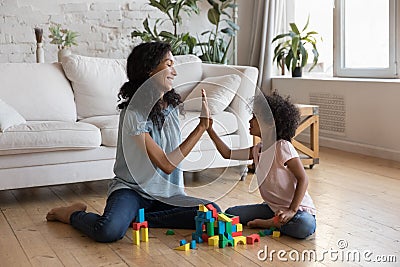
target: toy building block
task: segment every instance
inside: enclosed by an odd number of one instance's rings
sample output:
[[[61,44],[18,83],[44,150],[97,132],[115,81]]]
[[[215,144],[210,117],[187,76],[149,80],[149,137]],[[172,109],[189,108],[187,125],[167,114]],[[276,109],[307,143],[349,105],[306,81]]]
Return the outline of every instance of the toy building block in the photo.
[[[229,217],[222,213],[219,213],[218,216],[218,220],[225,222],[232,222],[232,218],[231,220]]]
[[[212,217],[216,219],[218,218],[218,212],[216,208],[211,204],[207,204],[206,207],[206,208],[212,212]]]
[[[272,237],[276,238],[280,237],[280,231],[273,231],[272,236]]]
[[[243,231],[243,227],[241,223],[237,223],[239,224],[236,224],[236,231],[238,232],[242,232]]]
[[[132,226],[134,230],[138,230],[143,227],[144,228],[148,228],[148,222],[146,221],[144,221],[140,223],[136,222],[133,223]]]
[[[242,236],[237,236],[239,237],[235,237],[233,238],[234,242],[234,246],[237,246],[237,244],[241,244],[240,243],[244,245],[246,245],[246,237]]]
[[[203,241],[204,242],[208,242],[208,240],[209,236],[205,233],[203,233],[201,237]]]
[[[145,221],[144,209],[142,208],[138,210],[138,214],[136,218],[136,222],[141,223]]]
[[[203,241],[201,237],[201,234],[196,233],[198,232],[193,232],[195,233],[192,233],[192,240],[194,240],[198,243],[203,243]]]
[[[219,242],[219,236],[217,235],[215,236],[209,237],[208,240],[208,245],[211,246],[218,246]]]
[[[232,237],[242,236],[242,234],[243,236],[242,231],[238,232],[232,232]]]
[[[266,236],[265,232],[262,230],[261,229],[258,233],[260,237],[262,237]]]
[[[180,246],[181,246],[187,243],[188,242],[184,239],[183,239],[181,240],[180,241]]]
[[[218,234],[223,234],[225,231],[225,222],[221,221],[218,221]]]
[[[232,225],[235,225],[239,223],[240,221],[240,217],[238,216],[225,213],[224,214],[232,220]]]
[[[175,235],[175,233],[172,229],[168,229],[166,232],[166,235]]]
[[[224,248],[225,246],[229,246],[229,245],[233,247],[234,245],[234,241],[233,239],[229,240],[224,234],[220,234],[219,237],[219,248]]]
[[[148,228],[142,228],[140,229],[141,237],[141,241],[143,242],[147,242],[149,241],[148,232]]]
[[[207,207],[202,204],[200,204],[199,207],[199,211],[206,212],[209,210],[206,208]]]
[[[195,240],[191,240],[190,243],[190,249],[196,249],[196,241]]]
[[[180,246],[174,249],[176,250],[185,251],[189,251],[190,247],[190,243],[186,243],[186,244]]]
[[[136,245],[140,245],[140,231],[138,230],[133,230],[133,243]]]
[[[260,240],[260,236],[257,234],[254,234],[247,236],[246,239],[247,244],[254,244],[255,242],[259,242]]]
[[[214,223],[206,223],[207,235],[210,236],[214,236]]]
[[[232,232],[237,232],[237,228],[236,225],[232,225]]]
[[[232,222],[226,222],[225,225],[225,230],[226,228],[225,232],[231,235],[232,233]]]
[[[269,228],[271,231],[275,231],[277,228],[273,226]]]
[[[261,232],[265,233],[263,234],[268,236],[271,235],[272,235],[273,231],[269,229],[266,229]]]
[[[280,224],[279,223],[279,216],[274,216],[273,219],[273,223],[276,225]]]
[[[205,212],[199,211],[197,211],[197,217],[202,219],[206,219],[208,220],[212,218],[212,212],[210,211]]]

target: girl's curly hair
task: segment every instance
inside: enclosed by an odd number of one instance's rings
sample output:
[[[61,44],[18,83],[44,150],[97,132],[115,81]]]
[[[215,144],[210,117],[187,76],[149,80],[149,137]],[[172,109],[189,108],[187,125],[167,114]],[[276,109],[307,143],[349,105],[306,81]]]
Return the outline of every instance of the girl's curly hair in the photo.
[[[300,122],[300,113],[298,109],[295,105],[291,103],[289,95],[285,98],[281,96],[275,91],[270,95],[265,95],[261,94],[254,97],[254,108],[263,106],[267,102],[269,106],[271,112],[266,108],[259,109],[263,114],[258,114],[267,123],[272,121],[271,113],[275,124],[276,134],[276,140],[284,139],[290,142],[295,135],[296,130]],[[268,114],[264,114],[265,113],[270,113]]]
[[[145,43],[142,43],[133,48],[133,49],[127,60],[127,73],[128,81],[122,85],[118,94],[118,101],[119,99],[118,109],[123,109],[127,107],[135,94],[142,85],[151,77],[150,73],[159,65],[171,48],[170,44],[162,42],[149,42]],[[145,92],[141,92],[141,96],[147,98],[142,101],[154,106],[145,107],[152,111],[150,111],[148,117],[160,130],[165,120],[165,116],[162,112],[162,103],[164,102],[175,107],[182,103],[181,96],[173,89],[165,93],[162,100],[159,97],[159,91],[155,90],[146,90]],[[154,105],[153,99],[158,99]],[[179,108],[182,112],[182,107]]]

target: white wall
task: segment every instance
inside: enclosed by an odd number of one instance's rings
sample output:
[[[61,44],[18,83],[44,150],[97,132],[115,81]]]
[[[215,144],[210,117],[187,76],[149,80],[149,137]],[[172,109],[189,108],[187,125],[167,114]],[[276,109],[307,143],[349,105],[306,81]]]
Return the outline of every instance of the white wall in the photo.
[[[45,61],[52,62],[57,60],[57,46],[50,44],[48,28],[51,22],[60,24],[64,27],[79,33],[78,41],[79,45],[72,48],[72,52],[81,55],[114,58],[126,58],[134,44],[141,42],[138,37],[134,43],[130,37],[131,32],[136,28],[143,30],[142,22],[149,14],[151,21],[164,16],[155,9],[147,4],[148,0],[125,1],[121,0],[51,0],[0,0],[0,62],[35,62],[36,41],[34,31],[35,26],[44,29],[44,39]],[[184,15],[181,31],[189,31],[199,34],[211,26],[205,13],[210,6],[206,1],[199,4],[202,11],[199,16],[194,15],[190,18]]]
[[[284,95],[290,95],[294,102],[308,104],[310,93],[324,93],[344,96],[345,101],[346,121],[345,135],[342,136],[320,133],[320,145],[363,154],[375,156],[400,161],[400,80],[372,80],[328,79],[322,80],[303,78],[288,78],[272,78],[272,88],[277,90]]]

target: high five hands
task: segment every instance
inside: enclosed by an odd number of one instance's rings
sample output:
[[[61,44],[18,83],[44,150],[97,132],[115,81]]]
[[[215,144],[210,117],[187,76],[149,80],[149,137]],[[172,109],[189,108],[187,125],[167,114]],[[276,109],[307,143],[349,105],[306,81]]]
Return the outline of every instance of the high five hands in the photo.
[[[211,118],[210,110],[209,110],[207,98],[206,93],[204,89],[202,89],[202,107],[200,115],[200,125],[204,127],[204,129],[208,129],[212,124],[212,122],[210,122]]]

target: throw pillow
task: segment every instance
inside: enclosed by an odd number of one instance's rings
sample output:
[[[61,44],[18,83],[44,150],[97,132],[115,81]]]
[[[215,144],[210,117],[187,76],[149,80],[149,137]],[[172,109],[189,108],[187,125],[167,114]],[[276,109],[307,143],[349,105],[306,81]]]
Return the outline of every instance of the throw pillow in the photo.
[[[0,99],[0,132],[4,132],[9,127],[21,124],[26,123],[26,120],[12,107]]]
[[[239,75],[233,74],[226,75],[206,78],[199,83],[192,91],[185,100],[184,104],[185,110],[192,111],[201,111],[201,89],[204,89],[206,93],[209,107],[211,114],[217,114],[225,110],[229,105],[232,101],[241,83],[241,79]]]

